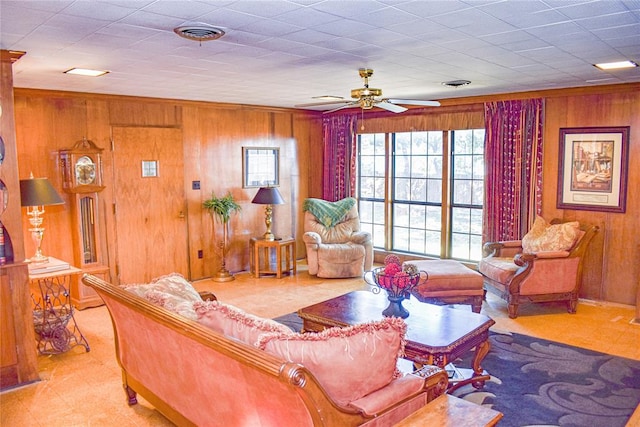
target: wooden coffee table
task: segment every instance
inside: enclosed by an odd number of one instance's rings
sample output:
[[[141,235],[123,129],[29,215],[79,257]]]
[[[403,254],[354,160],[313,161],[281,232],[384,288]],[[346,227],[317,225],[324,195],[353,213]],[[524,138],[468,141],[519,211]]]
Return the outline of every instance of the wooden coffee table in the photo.
[[[474,387],[481,388],[490,377],[481,367],[481,363],[491,347],[488,338],[489,328],[496,322],[484,315],[462,310],[421,303],[413,298],[402,303],[411,313],[405,320],[407,327],[405,358],[419,365],[436,365],[443,368],[467,352],[473,350],[472,372],[462,378],[459,377],[462,370],[456,370],[458,378],[455,377],[449,381],[452,388],[457,388],[465,384],[472,383]],[[298,315],[303,321],[303,331],[321,331],[329,327],[339,326],[341,327],[383,319],[382,312],[389,304],[385,293],[379,294],[368,291],[356,291],[298,310]]]

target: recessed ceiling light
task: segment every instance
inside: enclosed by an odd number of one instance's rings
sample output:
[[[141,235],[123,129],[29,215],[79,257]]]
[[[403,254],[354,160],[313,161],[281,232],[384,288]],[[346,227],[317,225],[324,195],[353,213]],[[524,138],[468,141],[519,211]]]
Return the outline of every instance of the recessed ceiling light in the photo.
[[[322,95],[324,96],[315,96],[311,98],[313,99],[324,100],[328,101],[337,100],[343,100],[344,98],[340,96]]]
[[[71,68],[63,73],[70,74],[95,77],[97,77],[109,73],[109,71],[100,70],[96,70],[80,68]]]
[[[620,61],[616,62],[604,63],[594,64],[594,66],[600,69],[604,70],[608,70],[628,68],[633,68],[638,66],[638,64],[632,61]]]
[[[467,80],[451,80],[453,81],[442,82],[442,85],[452,87],[458,88],[457,87],[468,85],[471,84],[471,81]]]

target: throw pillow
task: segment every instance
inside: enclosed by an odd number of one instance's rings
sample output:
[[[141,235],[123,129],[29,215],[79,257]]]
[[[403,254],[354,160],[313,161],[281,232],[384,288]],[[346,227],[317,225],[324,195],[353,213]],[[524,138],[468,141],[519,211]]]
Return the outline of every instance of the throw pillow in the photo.
[[[523,252],[528,253],[533,253],[545,251],[568,251],[572,248],[580,234],[579,222],[569,222],[551,225],[547,223],[542,217],[537,217],[531,230],[523,237],[522,242]]]
[[[205,301],[192,304],[196,314],[198,322],[214,330],[227,336],[235,338],[249,345],[255,346],[260,336],[265,333],[273,333],[288,334],[292,333],[290,328],[285,325],[270,319],[266,319],[249,314],[236,307],[222,303],[218,301]]]
[[[378,321],[341,328],[330,328],[318,333],[264,334],[258,342],[258,347],[285,360],[303,365],[311,372],[336,403],[345,405],[385,386],[401,375],[397,368],[397,361],[404,353],[406,324],[401,318],[393,317]]]
[[[121,285],[122,288],[143,298],[154,304],[193,320],[197,318],[193,305],[193,302],[202,301],[201,297],[195,289],[183,276],[178,273],[173,273],[153,279],[150,284],[133,284]]]

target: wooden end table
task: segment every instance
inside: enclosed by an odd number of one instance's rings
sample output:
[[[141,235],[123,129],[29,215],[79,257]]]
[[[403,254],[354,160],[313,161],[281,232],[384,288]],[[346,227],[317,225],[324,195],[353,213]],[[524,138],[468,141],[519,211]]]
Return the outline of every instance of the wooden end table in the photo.
[[[473,350],[472,372],[462,378],[451,378],[449,392],[471,382],[475,388],[481,388],[490,377],[481,367],[481,362],[490,350],[488,335],[489,329],[495,322],[490,318],[481,314],[419,302],[412,298],[402,303],[410,312],[409,318],[404,319],[408,326],[406,338],[405,358],[419,365],[436,365],[443,368],[467,352]],[[379,294],[368,291],[356,291],[298,310],[298,315],[303,321],[303,331],[320,331],[326,328],[337,326],[341,327],[383,319],[382,311],[389,305],[385,293]],[[455,370],[458,374],[465,370]]]
[[[271,241],[256,237],[250,239],[250,271],[259,279],[261,274],[266,274],[275,275],[278,279],[281,278],[284,272],[295,275],[297,271],[295,259],[295,239],[288,237]],[[272,251],[275,251],[275,265],[271,261]]]

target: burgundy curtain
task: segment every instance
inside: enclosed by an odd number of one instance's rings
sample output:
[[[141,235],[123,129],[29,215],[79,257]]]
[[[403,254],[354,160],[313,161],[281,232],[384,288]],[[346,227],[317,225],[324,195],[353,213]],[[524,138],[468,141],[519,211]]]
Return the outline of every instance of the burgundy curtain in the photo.
[[[533,223],[536,215],[541,213],[542,203],[542,140],[544,103],[543,99],[530,99],[485,103],[485,198],[483,224],[483,241],[520,240]]]
[[[356,142],[357,114],[340,114],[323,117],[323,139],[324,149],[323,162],[324,166],[323,173],[323,199],[330,201],[335,201],[355,195]]]

